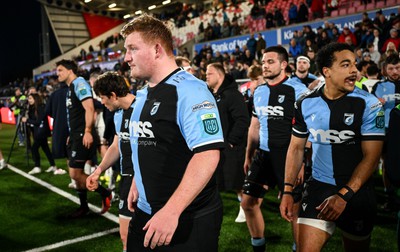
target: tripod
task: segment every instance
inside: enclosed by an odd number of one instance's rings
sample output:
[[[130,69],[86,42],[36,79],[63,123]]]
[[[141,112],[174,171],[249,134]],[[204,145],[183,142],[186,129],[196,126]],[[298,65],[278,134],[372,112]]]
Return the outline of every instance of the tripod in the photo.
[[[26,144],[25,146],[26,152],[27,167],[29,168],[29,151],[27,142],[28,142],[26,138],[27,138],[27,134],[26,123],[21,123],[22,117],[19,117],[18,120],[16,130],[14,137],[6,163],[9,164],[9,161],[14,148],[15,142],[21,129],[23,130],[24,140]]]

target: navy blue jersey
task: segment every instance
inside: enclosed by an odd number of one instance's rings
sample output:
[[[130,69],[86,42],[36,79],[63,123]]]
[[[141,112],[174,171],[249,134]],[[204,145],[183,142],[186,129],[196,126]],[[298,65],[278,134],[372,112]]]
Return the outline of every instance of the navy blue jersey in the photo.
[[[120,109],[115,112],[114,117],[114,121],[116,133],[119,139],[119,144],[118,142],[120,157],[120,171],[121,175],[133,175],[134,173],[133,169],[133,165],[131,157],[132,157],[132,152],[130,139],[129,126],[131,116],[133,111],[134,103],[126,110]]]
[[[294,73],[292,73],[291,78],[292,79],[298,81],[302,83],[308,87],[311,83],[317,79],[318,78],[314,75],[310,73],[309,72],[305,78],[301,78],[299,77]]]
[[[385,81],[380,81],[375,84],[373,88],[371,93],[375,95],[375,96],[379,98],[384,98],[385,102],[383,106],[385,113],[385,127],[388,128],[389,124],[390,114],[391,110],[397,105],[400,104],[400,83],[396,83],[396,84],[388,80],[383,80]]]
[[[85,120],[85,110],[82,105],[82,101],[92,97],[92,90],[90,85],[86,82],[84,78],[78,77],[69,85],[69,89],[67,95],[66,104],[67,110],[67,114],[69,130],[71,135],[75,133],[83,133],[86,125]]]
[[[149,87],[137,92],[136,103],[130,122],[130,133],[132,148],[132,157],[134,168],[136,185],[139,193],[138,208],[149,214],[153,214],[165,205],[180,183],[190,160],[195,153],[207,150],[223,148],[224,142],[223,135],[218,111],[215,100],[205,83],[183,70],[177,69],[154,87]],[[211,205],[216,208],[221,206],[217,191],[214,177],[184,212],[200,212]]]
[[[253,103],[254,101],[254,107],[253,116],[257,117],[260,123],[260,130],[259,134],[260,142],[260,149],[266,151],[270,151],[271,148],[287,148],[289,144],[292,121],[294,114],[294,103],[300,96],[304,92],[308,90],[305,85],[297,81],[286,78],[280,83],[272,86],[266,83],[255,88]]]
[[[377,98],[367,92],[357,88],[352,92],[336,100],[329,100],[323,94],[324,86],[314,92],[298,100],[295,105],[295,116],[292,135],[303,138],[308,137],[308,140],[312,142],[312,176],[317,180],[329,184],[341,186],[348,182],[354,170],[363,157],[361,146],[361,141],[374,140],[383,140],[385,135],[384,122],[384,114],[382,105]]]

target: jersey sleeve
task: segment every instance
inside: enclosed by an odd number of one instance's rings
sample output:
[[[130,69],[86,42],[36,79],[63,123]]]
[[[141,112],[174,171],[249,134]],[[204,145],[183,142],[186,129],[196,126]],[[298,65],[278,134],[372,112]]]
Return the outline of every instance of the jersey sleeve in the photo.
[[[91,87],[83,78],[79,77],[74,81],[74,85],[75,89],[74,90],[77,97],[81,102],[86,99],[88,98],[92,98],[92,91]]]
[[[304,138],[308,137],[309,133],[306,123],[302,114],[302,112],[301,105],[303,100],[299,100],[295,102],[294,107],[294,115],[292,123],[292,135],[293,135],[300,138]]]
[[[188,146],[193,152],[198,152],[210,149],[215,149],[222,148],[224,142],[221,124],[218,110],[216,102],[210,91],[208,89],[205,83],[193,78],[193,83],[183,83],[178,90],[178,107],[177,122],[180,128]]]
[[[362,140],[383,140],[385,133],[385,114],[382,105],[379,100],[372,96],[368,96],[369,99],[366,101],[366,105],[363,116],[363,121],[361,129]]]

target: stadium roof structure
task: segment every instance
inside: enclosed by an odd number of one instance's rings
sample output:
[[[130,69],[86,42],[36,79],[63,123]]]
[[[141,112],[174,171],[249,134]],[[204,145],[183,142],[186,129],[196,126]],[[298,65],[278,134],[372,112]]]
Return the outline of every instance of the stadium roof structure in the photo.
[[[36,0],[45,5],[63,9],[80,12],[84,12],[121,19],[132,17],[139,14],[139,12],[153,12],[158,13],[167,10],[173,10],[175,5],[180,3],[195,4],[210,2],[211,1],[203,0],[200,1],[196,0],[114,0],[110,1],[106,0]]]

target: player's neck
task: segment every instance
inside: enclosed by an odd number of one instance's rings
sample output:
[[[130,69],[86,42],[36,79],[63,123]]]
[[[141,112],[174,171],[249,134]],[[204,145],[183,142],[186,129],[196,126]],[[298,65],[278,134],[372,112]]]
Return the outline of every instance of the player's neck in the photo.
[[[329,85],[324,85],[323,89],[323,93],[326,98],[330,100],[334,100],[338,99],[346,94],[346,93],[343,92],[335,88],[331,87],[327,86]]]
[[[132,104],[135,98],[135,96],[134,95],[129,93],[129,95],[128,93],[125,97],[121,97],[119,98],[120,100],[120,108],[124,110],[128,109]]]

